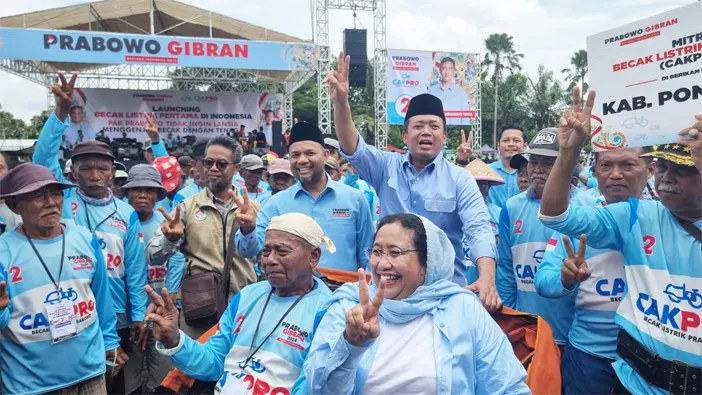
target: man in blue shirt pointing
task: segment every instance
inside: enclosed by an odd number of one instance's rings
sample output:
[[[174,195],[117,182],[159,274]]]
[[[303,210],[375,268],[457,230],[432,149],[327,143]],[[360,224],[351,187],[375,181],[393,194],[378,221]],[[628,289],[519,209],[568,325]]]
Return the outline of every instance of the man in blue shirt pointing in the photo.
[[[327,80],[334,105],[334,121],[343,156],[348,159],[364,180],[370,183],[377,192],[382,203],[380,217],[390,214],[411,212],[427,218],[446,232],[456,252],[455,267],[453,281],[461,285],[466,285],[466,269],[463,259],[463,239],[470,252],[470,259],[478,267],[479,279],[468,287],[478,294],[487,310],[496,310],[501,304],[495,285],[496,247],[495,238],[490,226],[488,210],[475,180],[469,173],[449,162],[441,152],[447,140],[446,120],[441,100],[429,94],[416,95],[410,102],[402,135],[404,143],[409,147],[409,153],[404,155],[382,151],[366,144],[353,123],[348,96],[349,87],[348,76],[350,57],[344,57],[343,51],[339,58],[339,68],[328,75]]]

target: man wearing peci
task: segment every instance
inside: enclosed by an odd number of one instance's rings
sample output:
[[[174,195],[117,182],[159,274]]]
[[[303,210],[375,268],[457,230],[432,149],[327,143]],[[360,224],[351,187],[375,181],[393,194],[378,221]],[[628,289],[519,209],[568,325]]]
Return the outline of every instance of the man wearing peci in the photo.
[[[449,162],[441,152],[447,140],[446,119],[441,101],[429,94],[418,95],[410,101],[402,136],[410,151],[404,155],[381,151],[367,144],[359,134],[353,122],[348,95],[349,90],[348,73],[350,57],[344,57],[343,51],[340,55],[338,70],[330,72],[326,80],[329,84],[331,98],[334,103],[334,120],[342,154],[366,181],[373,186],[382,202],[380,216],[399,213],[414,213],[425,217],[446,232],[456,252],[455,267],[453,281],[461,285],[466,285],[466,268],[462,259],[463,253],[461,240],[465,238],[465,244],[471,251],[471,261],[476,263],[480,278],[468,287],[480,295],[481,300],[488,310],[497,310],[501,304],[495,285],[496,255],[496,243],[489,221],[488,211],[474,178],[467,172]]]
[[[441,99],[442,104],[445,111],[466,111],[469,109],[466,91],[455,83],[456,77],[455,61],[450,57],[445,57],[441,60],[440,69],[440,83],[433,85],[426,92]],[[447,123],[452,125],[461,124],[462,117],[447,117]]]

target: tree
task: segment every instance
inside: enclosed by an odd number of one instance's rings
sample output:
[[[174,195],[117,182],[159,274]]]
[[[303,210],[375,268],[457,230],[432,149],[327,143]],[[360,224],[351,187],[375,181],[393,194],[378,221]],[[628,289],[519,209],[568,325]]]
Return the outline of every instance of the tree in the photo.
[[[502,76],[505,70],[512,72],[515,70],[521,70],[521,66],[519,62],[525,55],[517,53],[514,48],[513,37],[505,33],[492,34],[485,40],[485,44],[487,52],[481,66],[485,69],[482,78],[486,79],[489,69],[492,68],[492,80],[494,88],[494,99],[493,103],[495,103],[493,110],[493,147],[497,145],[497,111],[499,106],[498,97],[498,93],[499,87],[502,81]]]
[[[27,127],[24,121],[20,119],[16,119],[11,113],[4,111],[0,111],[0,138],[5,139],[20,139],[31,138],[28,135]]]
[[[570,93],[575,86],[581,86],[581,102],[583,101],[585,94],[589,88],[589,85],[585,82],[588,72],[588,67],[587,50],[579,50],[573,54],[570,60],[570,64],[572,65],[572,69],[563,69],[561,73],[565,75],[564,81],[569,84],[566,90],[566,97],[569,104],[572,100]]]
[[[481,117],[482,129],[487,137],[485,132],[492,129],[496,129],[507,124],[517,124],[527,129],[530,125],[529,96],[530,89],[528,77],[522,73],[515,73],[507,76],[500,86],[501,95],[497,97],[498,108],[497,117],[494,116],[495,112],[495,107],[494,84],[490,81],[485,81],[481,82],[481,92],[482,96],[481,103]],[[485,142],[490,139],[484,138]]]
[[[529,108],[531,112],[530,117],[534,127],[537,131],[552,125],[562,116],[559,112],[562,106],[564,99],[563,89],[551,70],[546,70],[544,65],[540,65],[538,69],[537,80],[529,78],[530,88],[530,95]]]

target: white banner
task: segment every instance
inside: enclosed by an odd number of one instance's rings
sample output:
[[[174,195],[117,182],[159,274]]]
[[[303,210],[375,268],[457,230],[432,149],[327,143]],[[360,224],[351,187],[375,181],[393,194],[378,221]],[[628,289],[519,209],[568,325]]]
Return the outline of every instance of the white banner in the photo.
[[[265,112],[271,109],[275,114],[275,120],[283,120],[283,95],[262,93],[147,91],[115,90],[105,89],[76,89],[77,93],[74,97],[74,104],[84,107],[85,120],[82,124],[83,133],[88,137],[103,130],[108,138],[121,138],[125,132],[127,138],[135,138],[140,141],[149,138],[144,131],[145,112],[154,112],[159,122],[159,131],[164,139],[170,134],[175,138],[191,135],[198,137],[210,137],[224,134],[232,129],[239,130],[240,125],[244,125],[246,133],[265,124]]]
[[[593,115],[592,145],[595,150],[602,150],[670,143],[676,141],[678,131],[694,123],[694,114],[701,111],[702,103],[702,12],[702,3],[698,2],[687,6],[592,36],[587,39],[589,75],[589,85],[598,92]]]
[[[431,52],[404,50],[388,50],[387,67],[387,88],[386,92],[387,106],[387,123],[392,124],[403,124],[410,100],[415,96],[424,93],[429,93],[441,98],[448,125],[471,125],[475,123],[478,109],[479,81],[480,62],[478,54],[446,52]]]

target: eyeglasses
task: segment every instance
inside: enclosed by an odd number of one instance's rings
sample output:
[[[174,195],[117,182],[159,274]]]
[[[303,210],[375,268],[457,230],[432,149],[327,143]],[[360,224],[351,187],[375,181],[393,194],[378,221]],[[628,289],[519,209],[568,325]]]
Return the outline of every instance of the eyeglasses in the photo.
[[[212,166],[216,164],[217,169],[221,171],[223,171],[227,169],[227,167],[234,164],[226,161],[224,160],[215,160],[217,161],[207,158],[201,160],[203,164],[206,169],[210,169]]]
[[[364,250],[365,254],[368,259],[374,259],[372,258],[380,259],[384,256],[387,256],[390,261],[393,261],[402,256],[418,250],[414,249],[409,249],[405,250],[393,249],[387,252],[385,252],[378,248],[368,248]]]

